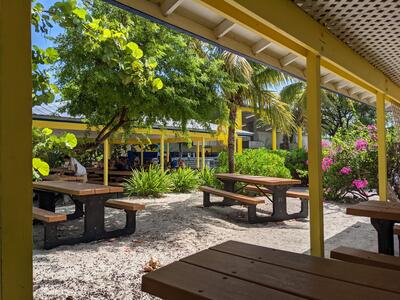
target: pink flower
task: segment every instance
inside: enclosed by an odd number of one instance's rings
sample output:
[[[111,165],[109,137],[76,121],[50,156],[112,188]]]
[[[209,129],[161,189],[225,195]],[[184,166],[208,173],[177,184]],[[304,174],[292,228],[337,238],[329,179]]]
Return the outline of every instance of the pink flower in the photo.
[[[352,185],[354,186],[358,189],[363,189],[368,185],[368,181],[365,179],[356,179],[352,181]]]
[[[321,146],[324,148],[326,148],[330,147],[330,142],[325,140],[322,140],[321,142]]]
[[[329,157],[324,157],[322,161],[322,167],[323,171],[327,171],[332,164],[333,164],[333,160]]]
[[[355,141],[355,146],[356,150],[361,151],[366,151],[368,148],[368,142],[364,140],[360,140],[362,139]]]
[[[347,175],[351,173],[352,171],[350,167],[343,167],[340,171],[341,174],[343,174]]]
[[[343,148],[339,145],[336,150],[338,153],[342,152],[343,150]]]
[[[373,125],[368,125],[367,127],[369,132],[376,132],[377,131],[377,127],[376,126],[372,124]]]

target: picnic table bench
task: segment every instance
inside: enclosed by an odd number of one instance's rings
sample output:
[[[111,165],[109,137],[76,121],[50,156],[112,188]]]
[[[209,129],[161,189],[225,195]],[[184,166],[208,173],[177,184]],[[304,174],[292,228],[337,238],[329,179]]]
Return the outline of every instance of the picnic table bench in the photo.
[[[220,173],[215,175],[224,185],[224,190],[217,189],[203,186],[199,189],[204,192],[203,199],[203,203],[205,207],[216,205],[223,206],[228,206],[235,205],[239,203],[247,206],[248,210],[248,221],[251,223],[277,221],[299,218],[304,218],[308,216],[308,202],[302,198],[301,208],[300,212],[291,214],[287,213],[287,205],[286,198],[289,187],[296,184],[300,184],[302,181],[292,179],[258,176],[236,174],[234,173]],[[268,198],[267,199],[272,201],[273,205],[273,211],[271,216],[258,216],[256,206],[266,202],[258,198],[244,195],[237,193],[243,190],[254,188]],[[216,195],[224,198],[222,202],[210,202],[210,194]],[[235,183],[240,182],[242,186],[235,190]],[[267,189],[273,195],[271,200],[267,195]]]
[[[334,260],[322,258],[252,245],[234,241],[228,241],[180,260],[161,268],[142,277],[142,291],[149,293],[163,299],[211,299],[215,300],[236,299],[364,299],[400,299],[400,286],[397,271]]]
[[[49,249],[60,245],[77,243],[103,239],[130,234],[134,232],[136,228],[136,212],[140,210],[144,209],[144,205],[132,203],[123,200],[117,199],[124,190],[120,187],[115,187],[75,182],[53,181],[48,181],[44,182],[33,182],[33,190],[38,194],[39,204],[39,209],[33,207],[33,217],[43,222],[45,226],[45,248]],[[84,217],[84,232],[82,236],[63,239],[57,238],[57,225],[61,222],[82,217]],[[110,231],[106,231],[104,225],[105,207],[109,207],[124,210],[126,214],[126,224],[124,228]],[[59,194],[64,194],[69,195],[75,204],[75,212],[65,216],[66,220],[55,212],[56,201]]]
[[[377,232],[378,236],[378,251],[383,254],[394,255],[394,225],[396,222],[400,222],[400,203],[395,202],[377,201],[368,201],[364,202],[361,202],[355,205],[351,206],[346,209],[346,213],[350,215],[369,217],[373,226]]]

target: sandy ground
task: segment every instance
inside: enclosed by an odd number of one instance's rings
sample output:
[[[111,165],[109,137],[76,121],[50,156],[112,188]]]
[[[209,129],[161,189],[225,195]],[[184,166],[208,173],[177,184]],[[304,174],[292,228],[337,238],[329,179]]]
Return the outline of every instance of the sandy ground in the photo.
[[[199,192],[192,194],[171,194],[161,199],[145,199],[137,198],[132,201],[146,204],[146,209],[138,214],[136,233],[130,236],[105,241],[59,247],[48,251],[42,249],[43,230],[41,225],[34,225],[34,252],[33,256],[34,272],[34,299],[75,299],[153,299],[151,296],[140,291],[141,278],[145,264],[153,257],[159,260],[164,265],[219,243],[229,240],[234,240],[306,254],[309,250],[309,220],[293,220],[276,223],[250,225],[246,221],[246,209],[241,206],[201,208],[202,196]],[[377,250],[376,234],[368,219],[345,215],[345,204],[324,203],[326,252],[328,257],[330,250],[340,245],[345,245],[373,251]],[[124,213],[117,210],[106,209],[106,222],[109,229],[124,225]],[[62,235],[76,234],[82,230],[82,221],[75,221],[61,226]],[[289,212],[299,210],[300,201],[290,198],[288,202]],[[259,213],[267,213],[271,211],[271,204],[259,205]],[[71,206],[61,207],[61,210],[71,210]]]

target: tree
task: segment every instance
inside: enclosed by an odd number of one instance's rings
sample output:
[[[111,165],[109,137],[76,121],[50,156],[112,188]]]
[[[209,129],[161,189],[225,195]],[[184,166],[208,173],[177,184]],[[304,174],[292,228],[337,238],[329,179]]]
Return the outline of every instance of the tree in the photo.
[[[137,126],[150,126],[156,123],[165,124],[167,120],[177,121],[185,131],[188,120],[193,119],[206,126],[224,117],[224,105],[222,96],[217,90],[224,75],[221,69],[222,61],[210,60],[200,54],[208,47],[203,45],[203,51],[199,52],[194,39],[186,35],[181,34],[100,1],[84,1],[84,6],[77,6],[75,1],[57,2],[52,9],[53,20],[59,24],[66,31],[54,39],[60,59],[54,70],[63,98],[66,102],[65,108],[71,115],[84,115],[89,125],[98,126],[103,125],[94,143],[98,144],[120,129],[130,132]]]
[[[266,123],[279,127],[285,131],[293,126],[292,117],[287,105],[279,100],[279,97],[269,90],[269,87],[287,80],[286,76],[280,72],[262,65],[250,62],[246,59],[233,53],[226,51],[222,51],[221,56],[224,62],[223,69],[228,75],[229,79],[224,82],[225,84],[222,88],[226,99],[229,112],[228,137],[228,166],[229,172],[233,173],[235,170],[234,151],[235,145],[236,120],[237,108],[245,104],[253,107],[256,114]]]

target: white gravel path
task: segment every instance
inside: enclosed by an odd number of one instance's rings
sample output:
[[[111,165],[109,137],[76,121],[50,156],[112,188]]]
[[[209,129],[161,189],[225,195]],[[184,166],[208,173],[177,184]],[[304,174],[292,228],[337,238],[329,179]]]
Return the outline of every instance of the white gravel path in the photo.
[[[111,240],[71,246],[63,246],[47,251],[42,249],[43,228],[39,225],[34,225],[34,251],[33,255],[34,273],[34,299],[95,299],[154,299],[149,295],[141,292],[140,288],[144,265],[153,257],[159,260],[164,265],[219,243],[229,240],[236,240],[269,247],[302,253],[309,251],[309,220],[293,220],[276,223],[249,225],[246,221],[246,210],[240,206],[201,208],[202,196],[199,192],[191,194],[171,194],[161,199],[147,199],[137,198],[131,200],[146,204],[146,209],[138,214],[136,234]],[[333,248],[340,245],[347,245],[368,250],[376,251],[377,244],[375,231],[369,223],[369,219],[345,215],[345,204],[324,203],[325,224],[326,254]],[[106,221],[109,227],[122,226],[124,219],[124,212],[108,209]],[[82,221],[75,221],[62,226],[63,234],[77,233],[82,229]],[[300,204],[298,200],[290,199],[288,205],[290,210],[297,210]],[[271,211],[271,204],[260,205],[260,211]],[[70,210],[71,206],[63,209]]]

